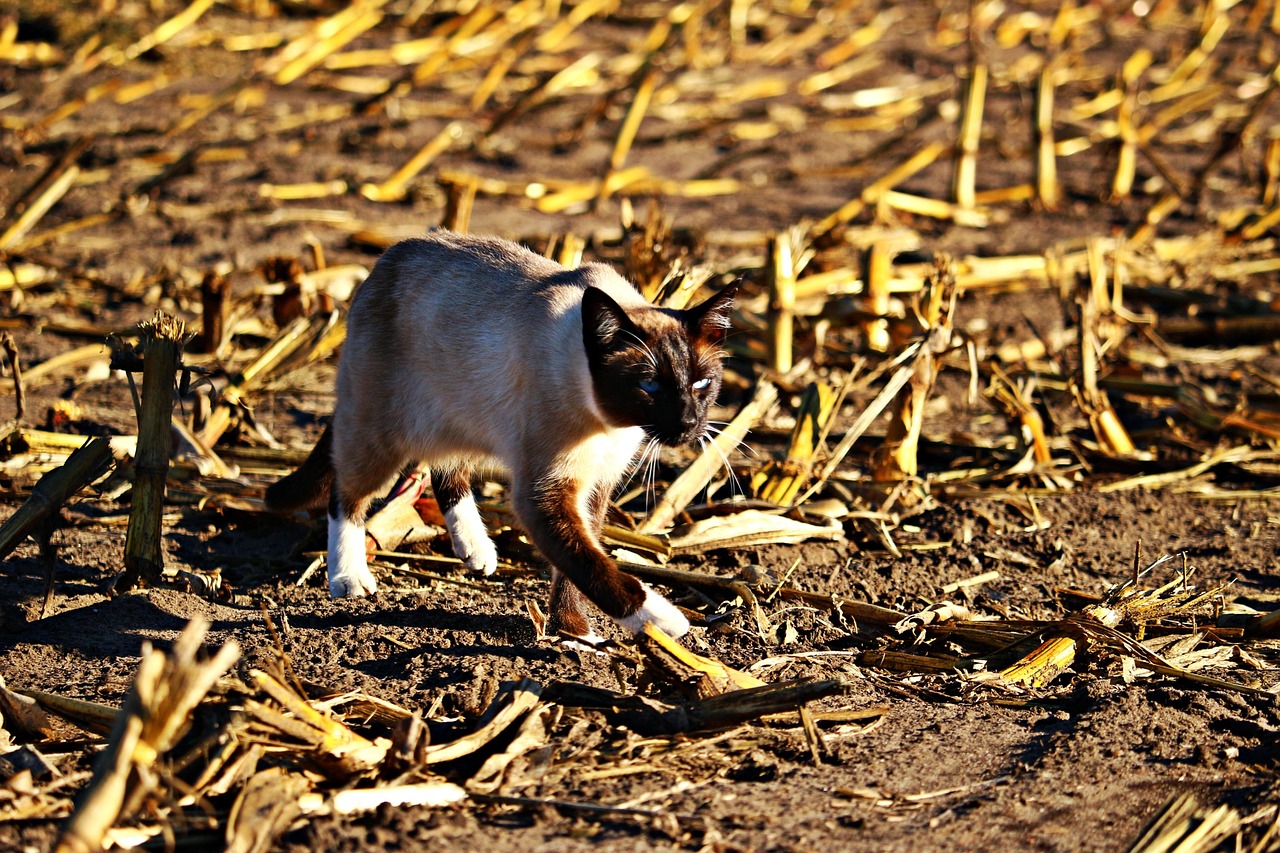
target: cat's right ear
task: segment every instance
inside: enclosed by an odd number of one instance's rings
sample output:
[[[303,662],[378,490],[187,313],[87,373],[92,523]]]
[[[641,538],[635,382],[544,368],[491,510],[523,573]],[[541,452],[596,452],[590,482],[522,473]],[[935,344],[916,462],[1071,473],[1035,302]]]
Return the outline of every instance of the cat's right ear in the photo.
[[[699,305],[686,310],[687,322],[697,336],[719,345],[723,342],[731,327],[730,311],[742,280],[735,280]]]
[[[621,306],[611,297],[601,289],[589,286],[583,293],[582,308],[582,322],[584,342],[589,352],[602,353],[614,348],[620,335],[632,327],[631,321]]]

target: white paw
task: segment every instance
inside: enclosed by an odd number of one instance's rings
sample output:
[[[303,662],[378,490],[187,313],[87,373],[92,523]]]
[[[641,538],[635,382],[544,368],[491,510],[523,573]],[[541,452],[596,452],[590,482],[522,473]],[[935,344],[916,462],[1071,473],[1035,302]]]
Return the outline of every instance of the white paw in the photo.
[[[375,593],[377,589],[376,579],[366,565],[344,572],[329,572],[329,590],[332,598],[358,597]]]
[[[597,634],[593,630],[589,630],[587,634],[576,639],[562,638],[559,642],[562,647],[584,653],[592,653],[598,656],[604,657],[608,654],[600,648],[609,641],[605,638]]]
[[[455,553],[464,563],[469,570],[491,575],[496,572],[498,563],[498,553],[485,527],[472,496],[468,495],[445,513],[445,518]]]
[[[367,564],[364,527],[350,520],[329,516],[327,568],[330,594],[332,598],[357,597],[375,593],[377,589],[376,581]]]
[[[643,633],[645,625],[650,622],[665,633],[675,638],[683,637],[690,629],[690,624],[682,612],[665,598],[645,584],[646,596],[644,603],[637,611],[629,616],[614,620],[623,628],[635,634]]]

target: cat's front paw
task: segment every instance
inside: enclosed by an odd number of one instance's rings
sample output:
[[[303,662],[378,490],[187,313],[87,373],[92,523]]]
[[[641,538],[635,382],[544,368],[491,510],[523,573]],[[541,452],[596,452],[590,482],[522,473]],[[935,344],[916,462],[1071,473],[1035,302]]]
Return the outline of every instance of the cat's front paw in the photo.
[[[615,620],[620,626],[634,634],[642,634],[646,624],[650,622],[665,633],[674,638],[682,637],[691,629],[688,620],[678,608],[646,584],[644,588],[647,596],[640,608],[633,614]]]
[[[371,571],[365,565],[343,571],[330,571],[328,580],[331,597],[335,599],[349,597],[359,597],[376,593],[377,589],[377,582]]]

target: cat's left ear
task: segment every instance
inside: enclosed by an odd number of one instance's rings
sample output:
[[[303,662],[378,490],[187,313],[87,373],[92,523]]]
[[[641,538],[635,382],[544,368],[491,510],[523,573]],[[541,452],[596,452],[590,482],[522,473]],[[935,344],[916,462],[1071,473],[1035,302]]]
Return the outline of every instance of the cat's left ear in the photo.
[[[731,326],[729,313],[740,284],[740,280],[736,280],[699,305],[686,311],[688,325],[698,337],[719,344],[723,342]]]

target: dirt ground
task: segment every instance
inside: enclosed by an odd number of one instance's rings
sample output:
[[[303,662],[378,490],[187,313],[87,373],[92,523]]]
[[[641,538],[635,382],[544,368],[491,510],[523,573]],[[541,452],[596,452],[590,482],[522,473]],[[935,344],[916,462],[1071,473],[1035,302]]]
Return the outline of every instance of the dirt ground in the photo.
[[[1152,572],[1151,586],[1174,580],[1186,559],[1198,587],[1232,583],[1211,605],[1159,625],[1233,648],[1206,671],[1246,691],[1147,672],[1111,653],[1086,653],[1045,688],[997,686],[968,666],[927,674],[874,663],[868,652],[948,653],[972,664],[999,653],[938,632],[875,632],[822,607],[761,595],[769,635],[740,607],[690,633],[686,646],[769,681],[842,677],[848,690],[814,704],[814,711],[884,709],[862,720],[819,723],[824,750],[815,756],[801,727],[760,723],[674,737],[640,737],[599,712],[558,706],[545,750],[498,791],[523,803],[484,801],[298,821],[271,849],[575,849],[848,850],[1126,850],[1175,794],[1234,810],[1241,824],[1198,849],[1280,850],[1280,705],[1275,701],[1280,640],[1209,629],[1226,609],[1277,610],[1276,385],[1280,361],[1271,333],[1169,342],[1141,324],[1103,357],[1102,375],[1198,389],[1240,421],[1195,422],[1175,399],[1111,390],[1111,402],[1143,454],[1121,460],[1105,455],[1065,382],[1079,359],[1073,299],[1035,282],[964,292],[953,319],[957,335],[925,417],[917,510],[899,504],[886,527],[847,513],[840,540],[717,549],[672,565],[731,577],[755,565],[790,586],[913,613],[950,599],[980,619],[1057,620],[1131,576],[1135,556],[1180,555]],[[423,59],[320,65],[293,81],[272,80],[279,48],[343,8],[331,3],[222,2],[151,50],[98,57],[104,46],[130,46],[185,7],[176,3],[74,3],[0,2],[0,22],[17,21],[16,44],[48,43],[61,53],[50,60],[0,61],[4,228],[16,221],[15,202],[79,138],[76,182],[26,235],[7,243],[7,261],[55,270],[51,279],[0,293],[24,369],[131,327],[160,308],[198,325],[200,279],[215,270],[231,279],[240,327],[224,359],[190,356],[189,363],[234,373],[277,332],[260,266],[273,256],[371,267],[382,244],[442,223],[449,174],[481,176],[469,229],[519,239],[540,251],[566,233],[587,239],[586,255],[624,265],[619,194],[556,212],[494,184],[596,180],[604,174],[635,88],[646,37],[676,6],[646,2],[588,18],[553,48],[511,37],[511,72],[483,104],[472,103],[478,86],[507,53],[463,40],[441,70],[361,111],[346,110]],[[673,247],[746,285],[721,413],[732,418],[762,374],[768,236],[829,215],[930,142],[948,151],[897,187],[917,197],[950,199],[951,154],[969,72],[965,9],[980,15],[991,76],[978,161],[978,192],[1032,182],[1034,88],[1059,4],[812,3],[699,3],[697,51],[686,29],[655,54],[656,93],[625,162],[669,182],[733,179],[732,192],[659,187]],[[87,490],[61,514],[52,605],[42,617],[46,566],[29,540],[0,569],[0,672],[8,686],[117,705],[128,694],[144,642],[167,646],[194,616],[211,621],[210,645],[235,638],[249,662],[277,654],[263,617],[270,614],[299,678],[332,691],[358,690],[425,714],[435,734],[466,731],[503,681],[574,682],[674,701],[674,687],[645,679],[636,667],[538,638],[527,604],[546,596],[549,576],[512,530],[498,537],[506,569],[490,582],[430,563],[437,580],[394,571],[403,561],[376,562],[381,591],[368,599],[331,601],[320,570],[298,583],[323,541],[322,521],[271,516],[254,503],[287,465],[253,456],[251,430],[236,428],[218,446],[241,471],[227,482],[172,481],[164,538],[166,570],[219,571],[230,594],[212,600],[168,585],[109,595],[121,565],[129,503]],[[937,219],[875,204],[853,217],[848,238],[818,255],[814,269],[866,264],[864,249],[879,239],[910,237],[899,265],[930,260],[934,252],[987,257],[1068,252],[1138,231],[1157,199],[1208,163],[1197,193],[1154,227],[1159,238],[1203,236],[1248,258],[1272,257],[1271,230],[1234,240],[1241,208],[1255,213],[1278,111],[1264,91],[1278,45],[1270,14],[1233,6],[1203,68],[1179,73],[1213,25],[1200,4],[1085,4],[1065,23],[1056,132],[1080,146],[1057,159],[1063,198],[1056,211],[1024,198],[987,202],[988,221]],[[767,458],[781,457],[805,382],[884,360],[867,349],[864,295],[836,295],[797,327],[797,354],[814,360],[779,381],[782,402],[731,461],[743,485]],[[1156,317],[1273,316],[1276,271],[1211,276],[1195,256],[1165,257],[1150,243],[1130,245],[1136,283],[1124,307]],[[24,426],[42,426],[57,405],[61,431],[85,435],[136,432],[129,383],[98,359],[55,370],[27,384]],[[1000,345],[1049,340],[1050,355],[998,364],[1009,375],[1042,380],[1035,394],[1053,440],[1053,473],[1013,471],[1026,446],[989,397],[970,395],[969,341],[986,386]],[[286,448],[309,448],[332,407],[335,356],[274,378],[248,400],[256,421]],[[1112,198],[1117,115],[1077,108],[1116,87],[1123,65],[1143,47],[1153,54],[1135,109],[1148,128],[1130,198]],[[382,50],[453,30],[485,3],[377,3],[384,17],[341,50]],[[878,511],[885,496],[865,487],[886,419],[880,418],[818,495],[853,510]],[[451,120],[463,130],[396,202],[373,202],[358,188],[385,180]],[[63,814],[6,819],[12,796],[0,789],[0,849],[51,850]],[[1102,491],[1131,476],[1179,471],[1233,446],[1255,454],[1151,487]],[[89,769],[95,746],[83,734],[39,747],[63,775]],[[15,512],[38,478],[20,464],[0,470],[0,515]],[[827,442],[833,447],[879,390],[873,386],[845,399]],[[281,199],[262,187],[341,181],[346,189],[319,198]],[[724,602],[677,585],[678,602],[709,614]],[[660,491],[693,457],[673,450],[659,468]],[[494,531],[503,527],[501,479],[488,490]],[[220,849],[220,836],[192,831],[183,844]],[[636,495],[620,508],[641,519],[653,497]],[[1201,83],[1191,94],[1160,94],[1186,76]],[[3,418],[13,413],[12,382],[1,378]],[[1236,147],[1214,160],[1219,142],[1244,125]],[[998,473],[952,480],[948,473],[985,466]],[[652,190],[631,200],[642,222]],[[709,504],[732,506],[728,485]],[[461,782],[475,767],[444,767]],[[844,72],[819,89],[814,74]],[[450,556],[446,538],[424,549]],[[892,304],[907,328],[910,304]]]

